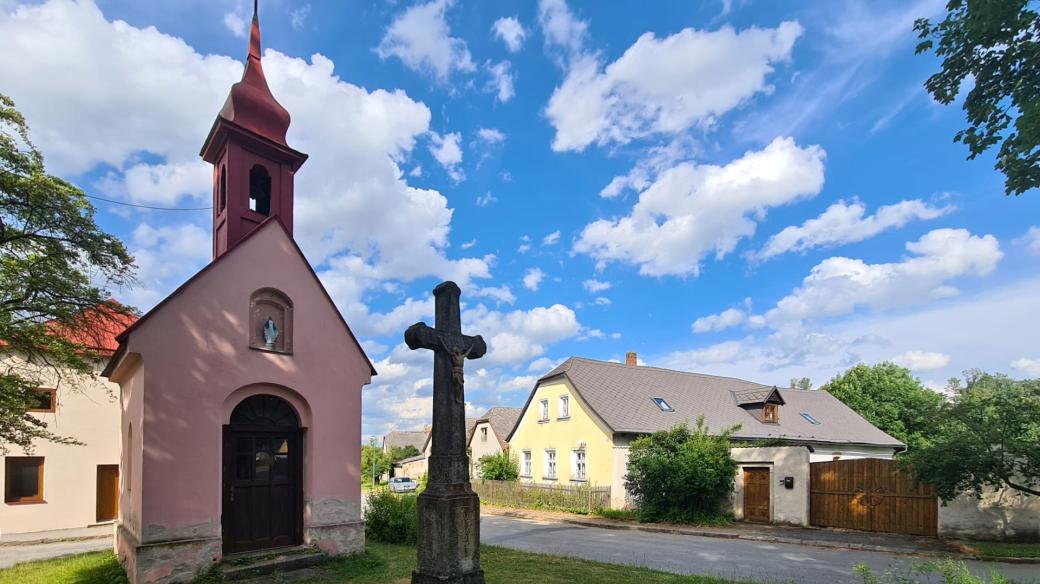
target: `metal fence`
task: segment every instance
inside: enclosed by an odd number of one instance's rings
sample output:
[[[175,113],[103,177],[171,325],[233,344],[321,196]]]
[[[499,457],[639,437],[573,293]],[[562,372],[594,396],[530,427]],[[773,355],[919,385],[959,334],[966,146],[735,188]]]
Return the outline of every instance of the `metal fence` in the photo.
[[[473,489],[478,495],[483,503],[504,507],[564,511],[582,513],[590,513],[610,506],[610,486],[538,484],[512,481],[473,480],[472,485]]]

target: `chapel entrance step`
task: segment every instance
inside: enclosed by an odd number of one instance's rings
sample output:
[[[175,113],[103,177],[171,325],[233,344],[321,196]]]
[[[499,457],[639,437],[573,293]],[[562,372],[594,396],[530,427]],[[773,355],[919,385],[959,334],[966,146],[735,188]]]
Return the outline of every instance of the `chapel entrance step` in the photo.
[[[307,546],[296,546],[227,555],[217,569],[226,581],[241,580],[281,572],[293,571],[315,566],[325,562],[328,558],[325,554],[313,547]]]

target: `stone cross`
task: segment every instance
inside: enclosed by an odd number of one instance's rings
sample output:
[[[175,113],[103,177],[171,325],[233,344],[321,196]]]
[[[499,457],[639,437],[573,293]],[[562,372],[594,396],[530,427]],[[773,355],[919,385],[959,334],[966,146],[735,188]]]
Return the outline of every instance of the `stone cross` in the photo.
[[[434,288],[435,304],[435,329],[419,322],[406,329],[404,339],[410,349],[428,349],[434,351],[432,443],[428,466],[428,487],[418,498],[418,565],[412,576],[412,584],[484,584],[484,576],[479,563],[479,499],[470,486],[469,465],[466,450],[466,433],[463,366],[465,359],[478,359],[486,353],[486,344],[482,337],[463,335],[461,331],[460,299],[461,291],[455,283],[447,281]]]

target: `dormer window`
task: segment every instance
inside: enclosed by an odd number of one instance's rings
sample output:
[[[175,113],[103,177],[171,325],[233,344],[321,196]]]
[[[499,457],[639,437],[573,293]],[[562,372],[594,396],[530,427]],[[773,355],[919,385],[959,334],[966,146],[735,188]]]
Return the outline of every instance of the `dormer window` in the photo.
[[[262,215],[266,216],[270,215],[271,207],[271,189],[272,183],[270,175],[264,166],[257,164],[252,167],[249,174],[249,209]]]
[[[674,410],[668,403],[664,398],[659,397],[655,397],[651,399],[659,409],[664,412],[674,412]]]
[[[768,403],[763,405],[762,416],[762,421],[768,423],[779,423],[779,405],[774,403]]]

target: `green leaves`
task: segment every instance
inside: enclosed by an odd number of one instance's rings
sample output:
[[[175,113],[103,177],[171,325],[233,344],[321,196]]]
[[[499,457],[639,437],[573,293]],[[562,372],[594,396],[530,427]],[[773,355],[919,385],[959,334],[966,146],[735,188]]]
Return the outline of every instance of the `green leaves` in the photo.
[[[519,477],[519,465],[517,459],[513,457],[507,452],[501,452],[496,454],[491,454],[483,456],[478,460],[478,465],[480,477],[485,480],[516,481]]]
[[[942,68],[925,82],[925,87],[937,101],[945,105],[952,103],[963,89],[967,90],[963,105],[969,126],[954,135],[954,140],[968,146],[970,160],[999,144],[995,168],[1005,175],[1005,193],[1018,195],[1040,185],[1040,16],[1034,9],[1036,4],[1027,0],[950,0],[947,5],[947,17],[934,25],[927,19],[916,19],[914,29],[921,40],[916,47],[917,54],[933,51],[942,59]]]
[[[927,444],[929,433],[943,401],[943,396],[923,386],[919,380],[912,376],[908,369],[887,362],[871,366],[859,364],[833,379],[821,389],[829,392],[877,427],[906,444],[911,452]]]
[[[737,465],[730,455],[730,437],[737,428],[731,428],[714,435],[709,433],[702,416],[692,432],[686,425],[679,425],[668,431],[661,431],[635,440],[630,447],[628,471],[626,478],[627,488],[635,499],[642,521],[665,520],[679,522],[688,522],[718,514],[722,502],[732,491]]]
[[[117,238],[101,230],[94,221],[94,208],[79,189],[64,180],[45,174],[43,157],[30,140],[28,126],[9,98],[0,94],[0,340],[0,353],[6,365],[0,371],[0,453],[7,452],[4,442],[31,452],[33,440],[44,439],[67,443],[75,441],[52,434],[40,419],[27,413],[38,386],[54,387],[67,382],[74,388],[95,376],[104,357],[95,350],[123,328],[134,309],[112,302],[108,287],[119,288],[133,283],[133,259]]]
[[[975,370],[967,372],[965,386],[951,385],[954,394],[950,402],[944,405],[936,421],[929,445],[917,451],[910,451],[909,461],[920,478],[935,485],[939,496],[946,502],[965,491],[979,497],[985,487],[1010,488],[1029,495],[1040,496],[1040,380],[1015,381],[1001,374],[990,374]]]

